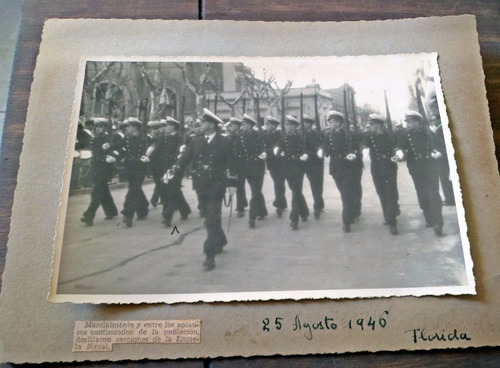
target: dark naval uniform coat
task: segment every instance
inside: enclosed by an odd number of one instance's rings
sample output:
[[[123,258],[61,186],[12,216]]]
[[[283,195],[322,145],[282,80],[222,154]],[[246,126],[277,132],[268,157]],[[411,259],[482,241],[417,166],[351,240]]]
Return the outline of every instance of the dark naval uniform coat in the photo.
[[[266,148],[267,158],[267,168],[269,171],[274,184],[274,188],[275,198],[272,205],[278,210],[282,210],[287,208],[287,202],[285,194],[286,192],[283,160],[280,156],[275,156],[273,152],[274,147],[278,146],[281,136],[281,132],[275,130],[273,131],[265,131]]]
[[[288,133],[281,137],[278,147],[278,155],[282,160],[285,177],[289,187],[292,192],[292,203],[290,215],[291,222],[297,224],[300,217],[303,221],[306,220],[309,215],[309,210],[302,191],[303,187],[304,172],[304,163],[300,160],[300,156],[305,153],[302,148],[302,136],[297,132]]]
[[[185,219],[191,213],[191,209],[184,196],[182,190],[182,176],[173,179],[166,184],[163,184],[162,196],[163,208],[162,215],[167,225],[169,224],[176,210],[179,210],[182,219]],[[182,138],[177,133],[163,137],[161,153],[161,159],[164,164],[165,169],[164,173],[174,165],[177,159],[182,142]]]
[[[314,201],[314,210],[317,211],[324,209],[323,191],[324,167],[324,159],[317,156],[318,149],[321,147],[321,132],[312,130],[312,131],[305,131],[306,141],[306,152],[308,155],[308,160],[304,163],[305,173],[309,181]]]
[[[204,252],[207,257],[213,257],[222,251],[222,247],[228,242],[222,227],[221,220],[222,204],[227,185],[236,187],[236,177],[228,179],[227,171],[234,173],[235,167],[234,153],[230,139],[215,133],[215,135],[209,144],[204,135],[193,139],[174,167],[175,171],[175,176],[180,175],[190,162],[192,163],[192,175],[194,188],[198,196],[200,208],[205,214],[205,225],[207,232],[207,237],[204,243]]]
[[[351,143],[349,144],[348,139],[344,131],[334,131],[330,130],[324,132],[323,139],[323,147],[325,156],[330,157],[329,168],[329,173],[333,178],[340,193],[343,207],[342,212],[343,223],[345,227],[353,223],[360,213],[361,192],[360,186],[362,167],[360,144],[359,136],[353,132],[351,135]],[[349,154],[356,154],[356,159],[350,162],[346,157]]]
[[[414,130],[405,129],[399,136],[398,146],[405,152],[408,170],[414,182],[420,207],[423,211],[427,225],[434,227],[443,225],[442,208],[442,201],[439,192],[439,168],[437,160],[432,158],[431,154],[434,149],[431,133],[427,128],[421,128]]]
[[[124,169],[124,175],[128,183],[128,191],[126,195],[123,209],[121,212],[126,219],[132,219],[136,213],[138,219],[144,219],[148,214],[148,209],[149,203],[142,189],[142,185],[146,174],[147,165],[141,161],[141,157],[146,153],[146,143],[141,136],[126,136],[122,141],[121,147],[115,151],[117,159],[122,160]]]
[[[238,182],[236,196],[236,210],[241,213],[244,212],[245,207],[248,207],[248,202],[246,197],[245,178],[238,177]],[[241,132],[239,131],[236,133],[232,133],[229,137],[231,140],[234,148],[239,142]]]
[[[89,223],[93,221],[97,210],[101,205],[107,218],[111,218],[118,215],[118,211],[115,205],[108,186],[108,182],[112,179],[113,173],[113,165],[106,162],[107,151],[102,148],[105,143],[109,143],[109,136],[105,134],[94,136],[90,143],[90,147],[92,154],[90,170],[90,175],[93,185],[90,204],[86,211],[84,212],[82,221]]]
[[[395,153],[396,140],[395,136],[385,129],[380,133],[367,133],[363,136],[364,140],[364,145],[370,150],[371,168],[371,174],[375,188],[380,200],[382,208],[385,223],[394,227],[397,223],[396,218],[400,213],[398,202],[399,198],[397,183],[397,173],[398,167],[397,163],[391,160]]]
[[[238,176],[243,182],[247,181],[251,189],[251,194],[249,216],[250,219],[254,219],[257,217],[263,217],[268,215],[262,190],[265,171],[265,161],[257,157],[265,151],[265,143],[259,133],[254,130],[248,131],[242,131],[235,141],[234,150],[238,163]]]

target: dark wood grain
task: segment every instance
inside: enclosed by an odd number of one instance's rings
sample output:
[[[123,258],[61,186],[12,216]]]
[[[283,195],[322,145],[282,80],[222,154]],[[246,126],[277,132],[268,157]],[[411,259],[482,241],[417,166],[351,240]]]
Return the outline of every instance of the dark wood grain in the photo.
[[[469,14],[476,14],[481,52],[486,79],[485,81],[497,151],[500,146],[500,0],[335,0],[276,0],[268,1],[246,0],[204,0],[204,19],[304,21],[341,21],[397,19],[412,17]],[[26,0],[15,60],[3,137],[0,176],[0,274],[3,273],[7,238],[15,186],[30,90],[36,58],[39,48],[43,23],[46,18],[97,18],[166,19],[198,19],[198,0]],[[500,348],[485,348],[476,349],[452,350],[424,352],[366,353],[335,355],[317,355],[297,357],[268,357],[215,359],[212,363],[214,367],[389,367],[419,367],[423,366],[446,367],[500,367]],[[56,367],[202,367],[208,363],[200,360],[187,360],[173,361],[160,361],[78,363],[70,364],[52,364],[47,366]],[[14,365],[25,367],[36,367],[33,365]],[[7,364],[1,367],[13,367]]]
[[[488,0],[464,1],[456,0],[420,1],[403,0],[399,1],[377,0],[341,0],[331,1],[317,0],[299,1],[273,0],[264,2],[256,0],[207,0],[204,15],[205,19],[267,21],[349,21],[399,19],[420,17],[471,14],[476,16],[481,53],[486,80],[485,81],[497,154],[497,160],[500,159],[500,43],[500,0]]]

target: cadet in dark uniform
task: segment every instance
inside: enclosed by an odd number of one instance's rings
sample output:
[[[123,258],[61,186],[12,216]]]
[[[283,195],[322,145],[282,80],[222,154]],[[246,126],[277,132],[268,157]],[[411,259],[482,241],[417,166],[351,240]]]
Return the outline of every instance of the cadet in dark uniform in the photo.
[[[182,173],[188,164],[192,161],[193,175],[193,184],[200,202],[200,208],[205,214],[205,225],[207,232],[207,237],[204,243],[204,251],[206,258],[203,265],[208,272],[215,267],[215,256],[222,252],[223,246],[227,243],[227,239],[222,228],[221,220],[222,204],[227,185],[230,187],[231,196],[236,190],[236,176],[228,176],[227,172],[234,173],[236,162],[230,139],[222,136],[217,131],[217,125],[223,121],[208,110],[204,108],[202,118],[201,128],[204,134],[203,136],[194,138],[180,158],[170,171],[168,177],[174,178]]]
[[[358,135],[351,132],[350,136],[347,134],[343,114],[336,111],[329,111],[327,119],[329,126],[323,137],[323,149],[326,157],[330,157],[329,170],[330,174],[334,180],[341,196],[342,204],[342,212],[343,228],[345,232],[351,232],[351,225],[359,214],[360,202],[358,186],[360,185],[359,171],[362,164],[359,159],[360,144]]]
[[[282,133],[276,129],[281,122],[271,116],[266,116],[266,125],[265,138],[267,158],[267,168],[269,171],[274,184],[274,188],[275,198],[272,205],[276,208],[277,217],[282,217],[283,210],[287,208],[287,202],[285,194],[286,193],[285,180],[283,161],[280,157],[273,154],[274,147],[278,146]]]
[[[90,170],[90,175],[93,185],[91,196],[91,200],[88,208],[83,214],[81,221],[88,226],[92,226],[96,211],[101,205],[105,214],[105,219],[109,220],[118,215],[118,211],[115,205],[107,183],[111,180],[113,173],[112,159],[109,159],[107,153],[111,147],[110,142],[110,137],[107,132],[110,124],[109,120],[104,118],[95,118],[94,123],[95,133],[90,142],[90,147],[92,154]]]
[[[315,219],[319,219],[321,211],[324,209],[323,190],[324,170],[324,158],[318,156],[318,151],[321,147],[321,132],[316,131],[312,128],[315,121],[313,117],[307,115],[303,115],[303,119],[304,123],[306,140],[306,152],[308,155],[308,159],[305,163],[305,174],[309,181],[314,201],[314,215]]]
[[[443,130],[436,94],[434,80],[432,79],[427,82],[426,87],[425,101],[430,113],[430,128],[433,133],[433,144],[437,151],[438,151],[443,155],[438,160],[440,181],[442,190],[445,198],[442,205],[451,206],[455,206],[455,201],[452,183],[450,179],[450,170],[447,153]]]
[[[152,206],[156,208],[163,188],[164,183],[162,182],[162,178],[166,171],[165,164],[162,159],[161,151],[162,147],[162,142],[164,138],[163,127],[165,123],[158,120],[148,122],[149,135],[151,136],[151,143],[145,155],[150,158],[149,168],[155,184],[154,190],[150,202]]]
[[[125,198],[124,207],[121,212],[124,217],[123,222],[127,227],[131,227],[134,214],[137,214],[137,220],[141,220],[146,218],[149,212],[148,207],[149,203],[142,189],[142,185],[146,174],[147,162],[143,157],[146,152],[146,143],[141,134],[142,130],[142,122],[134,118],[129,118],[124,121],[126,128],[126,135],[120,147],[114,151],[114,157],[119,160],[123,160],[124,164],[124,174],[128,182],[128,191]]]
[[[262,191],[265,169],[265,159],[266,157],[264,140],[260,133],[253,129],[256,123],[254,119],[245,113],[242,121],[241,132],[239,138],[234,145],[234,149],[238,163],[238,178],[244,182],[247,181],[251,190],[251,194],[249,214],[249,227],[254,229],[256,218],[263,219],[268,213]]]
[[[430,130],[424,124],[423,117],[418,112],[410,111],[405,114],[406,129],[400,134],[398,145],[400,149],[396,153],[399,159],[403,159],[403,152],[405,155],[409,172],[414,182],[420,207],[423,211],[426,222],[428,227],[432,227],[438,236],[442,236],[443,221],[442,212],[442,204],[439,192],[439,169],[437,159],[441,158],[441,153],[434,149]]]
[[[246,197],[245,178],[238,176],[238,183],[236,195],[236,205],[237,217],[244,217],[245,208],[248,207],[248,202]],[[241,133],[241,125],[242,121],[234,117],[231,117],[227,125],[228,136],[231,140],[233,144],[233,147],[239,144]]]
[[[381,115],[375,114],[370,114],[367,126],[368,130],[364,137],[365,146],[370,149],[371,171],[373,182],[381,203],[385,224],[389,225],[391,234],[398,235],[397,222],[396,218],[400,213],[398,202],[399,198],[397,183],[397,160],[395,156],[396,139],[394,135],[384,127],[385,119]]]
[[[303,143],[302,136],[297,132],[298,121],[294,116],[286,115],[285,122],[286,134],[282,136],[278,145],[274,150],[274,154],[282,158],[285,177],[289,187],[292,192],[292,200],[290,216],[290,225],[294,231],[298,229],[299,216],[303,223],[308,220],[309,210],[302,192],[304,175],[304,162],[308,160],[308,156],[303,148]]]
[[[163,212],[162,210],[163,222],[166,227],[170,227],[173,216],[176,210],[179,210],[181,220],[186,220],[191,212],[190,207],[185,198],[182,191],[182,176],[171,179],[164,187],[165,189],[162,197],[163,205]],[[165,172],[172,167],[175,163],[181,150],[182,143],[182,139],[178,133],[180,123],[176,120],[170,117],[167,117],[166,122],[166,127],[162,152],[162,160],[166,168]]]

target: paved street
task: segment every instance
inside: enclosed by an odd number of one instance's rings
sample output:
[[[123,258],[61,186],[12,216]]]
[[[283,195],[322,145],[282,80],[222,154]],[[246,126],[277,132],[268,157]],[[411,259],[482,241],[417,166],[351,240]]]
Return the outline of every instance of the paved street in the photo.
[[[202,244],[206,234],[196,209],[197,202],[189,180],[184,180],[184,192],[193,212],[187,221],[181,221],[177,213],[172,224],[178,227],[180,233],[171,235],[172,228],[168,229],[161,225],[161,208],[151,209],[147,220],[135,221],[132,228],[123,227],[120,218],[104,222],[104,215],[99,208],[93,227],[85,227],[79,220],[90,199],[90,194],[78,194],[70,196],[66,221],[58,290],[58,294],[159,294],[307,290],[394,288],[464,285],[467,281],[455,207],[443,207],[445,237],[437,238],[432,230],[426,227],[405,162],[399,164],[398,180],[402,215],[398,218],[399,236],[390,235],[383,221],[380,204],[373,185],[368,162],[366,158],[363,178],[363,201],[362,216],[352,227],[352,232],[347,234],[342,231],[340,196],[331,177],[325,174],[325,210],[320,220],[316,220],[311,216],[308,222],[300,223],[298,231],[290,231],[287,211],[281,219],[277,218],[272,207],[273,193],[271,177],[265,174],[264,194],[270,215],[253,229],[248,228],[248,217],[238,218],[233,214],[227,245],[222,255],[216,258],[217,267],[212,272],[204,272],[201,264],[204,258]],[[115,188],[111,191],[117,206],[121,210],[126,188]],[[311,210],[313,202],[307,179],[304,181],[304,194]],[[227,233],[229,209],[223,209],[223,226]],[[147,197],[151,196],[154,184],[148,183],[144,187]],[[287,198],[290,206],[291,194],[287,187]]]

